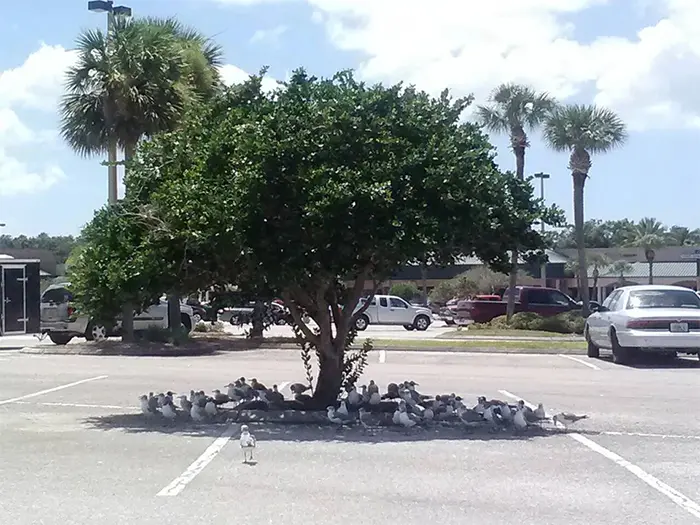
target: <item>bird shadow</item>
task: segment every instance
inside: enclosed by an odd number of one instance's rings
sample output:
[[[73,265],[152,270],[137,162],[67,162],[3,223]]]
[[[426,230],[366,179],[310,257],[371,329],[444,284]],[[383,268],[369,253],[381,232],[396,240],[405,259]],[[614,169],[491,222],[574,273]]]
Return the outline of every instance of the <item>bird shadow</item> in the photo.
[[[700,368],[700,359],[694,356],[690,358],[681,357],[673,358],[651,353],[643,353],[636,356],[633,362],[622,365],[616,365],[629,368],[642,369],[696,369]],[[612,363],[612,356],[603,356],[600,360]]]
[[[299,424],[286,424],[274,422],[247,422],[257,441],[270,441],[304,443],[309,442],[346,442],[369,443],[441,441],[467,440],[476,441],[524,441],[551,437],[567,433],[567,431],[548,425],[534,425],[522,432],[516,432],[512,429],[504,428],[494,431],[488,426],[443,425],[439,423],[407,429],[397,426],[364,428],[360,425],[339,428],[335,426],[315,423]],[[167,421],[163,418],[154,418],[148,419],[142,413],[114,414],[84,418],[82,423],[90,429],[105,431],[119,431],[131,434],[156,433],[192,437],[219,437],[231,423],[236,424],[235,420],[222,418],[220,420],[204,423],[196,423],[182,417],[174,421]],[[584,430],[570,431],[572,432],[595,435],[600,433]]]

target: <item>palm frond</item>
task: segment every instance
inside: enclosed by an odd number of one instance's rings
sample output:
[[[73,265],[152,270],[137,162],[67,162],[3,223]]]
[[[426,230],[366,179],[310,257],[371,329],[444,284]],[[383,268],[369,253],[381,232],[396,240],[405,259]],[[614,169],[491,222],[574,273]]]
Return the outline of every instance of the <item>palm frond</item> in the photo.
[[[476,108],[477,118],[486,130],[497,133],[507,133],[509,130],[509,124],[504,114],[500,112],[500,108],[493,106],[477,106]]]
[[[626,142],[627,136],[626,126],[617,114],[611,110],[593,105],[584,105],[575,104],[556,108],[545,124],[544,135],[546,141],[555,151],[571,151],[575,149],[581,149],[591,153],[604,153],[622,145]]]

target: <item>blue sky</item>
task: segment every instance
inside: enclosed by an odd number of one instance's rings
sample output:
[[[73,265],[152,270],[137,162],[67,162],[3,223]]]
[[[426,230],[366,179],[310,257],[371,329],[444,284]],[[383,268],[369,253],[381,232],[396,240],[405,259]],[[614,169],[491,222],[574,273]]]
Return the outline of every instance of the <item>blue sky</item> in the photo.
[[[421,0],[127,0],[135,15],[175,16],[217,40],[226,51],[225,77],[233,81],[268,64],[270,76],[282,80],[295,67],[304,66],[313,74],[326,75],[351,66],[366,80],[389,82],[403,80],[437,94],[447,86],[457,95],[472,93],[483,103],[492,87],[504,81],[525,82],[572,102],[595,102],[615,110],[630,124],[630,139],[623,149],[594,159],[586,197],[587,218],[609,219],[655,217],[665,223],[700,227],[697,204],[700,192],[700,179],[694,174],[692,150],[700,138],[700,96],[695,95],[700,73],[700,3],[696,0],[506,0],[478,4],[469,0],[444,0],[432,3]],[[107,198],[106,168],[100,166],[101,158],[81,159],[68,149],[57,135],[56,105],[62,89],[63,74],[73,58],[70,49],[80,29],[107,25],[105,16],[87,12],[87,0],[56,1],[36,0],[30,3],[8,2],[0,19],[0,164],[0,221],[8,224],[1,232],[13,234],[76,234]],[[546,199],[563,207],[571,219],[571,184],[566,155],[550,153],[535,132],[525,161],[528,174],[544,170],[552,175],[546,186]],[[493,137],[503,169],[514,169],[514,161],[503,137]]]

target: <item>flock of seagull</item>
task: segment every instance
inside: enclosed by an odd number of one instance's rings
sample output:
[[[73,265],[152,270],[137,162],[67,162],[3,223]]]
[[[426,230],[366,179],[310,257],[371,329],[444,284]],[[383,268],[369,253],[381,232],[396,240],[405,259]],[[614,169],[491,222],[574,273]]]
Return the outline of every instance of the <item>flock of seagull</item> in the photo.
[[[393,413],[391,421],[394,425],[408,429],[417,426],[426,426],[439,421],[489,425],[492,431],[510,428],[517,432],[525,431],[528,427],[548,421],[565,428],[588,416],[564,412],[559,413],[548,418],[541,402],[536,409],[529,408],[522,399],[515,406],[496,399],[489,400],[484,396],[478,397],[476,406],[468,408],[461,397],[453,393],[434,396],[423,395],[416,390],[417,383],[413,381],[388,384],[386,392],[382,394],[377,384],[371,379],[368,385],[362,385],[359,390],[354,386],[349,386],[336,404],[327,407],[327,418],[330,423],[340,428],[358,423],[366,429],[371,429],[373,421],[371,415],[378,412]],[[302,408],[312,398],[304,392],[312,388],[297,382],[289,386],[294,398],[287,401],[276,385],[269,389],[254,378],[249,383],[242,377],[227,385],[227,394],[215,389],[210,397],[202,391],[190,391],[190,395],[178,395],[179,411],[174,402],[174,393],[170,391],[156,395],[152,392],[140,396],[141,410],[146,417],[161,416],[168,420],[175,420],[181,410],[196,422],[210,421],[216,418],[222,405],[232,403],[235,407],[246,401],[246,409],[264,409]],[[241,448],[250,449],[251,460],[255,441],[246,428],[245,447],[242,433]]]

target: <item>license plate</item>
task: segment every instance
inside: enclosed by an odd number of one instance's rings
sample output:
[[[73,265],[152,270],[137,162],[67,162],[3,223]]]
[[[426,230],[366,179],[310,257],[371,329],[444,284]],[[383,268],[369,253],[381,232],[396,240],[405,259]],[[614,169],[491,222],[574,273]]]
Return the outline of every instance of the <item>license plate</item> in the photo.
[[[670,323],[670,332],[688,332],[689,330],[688,323]]]

